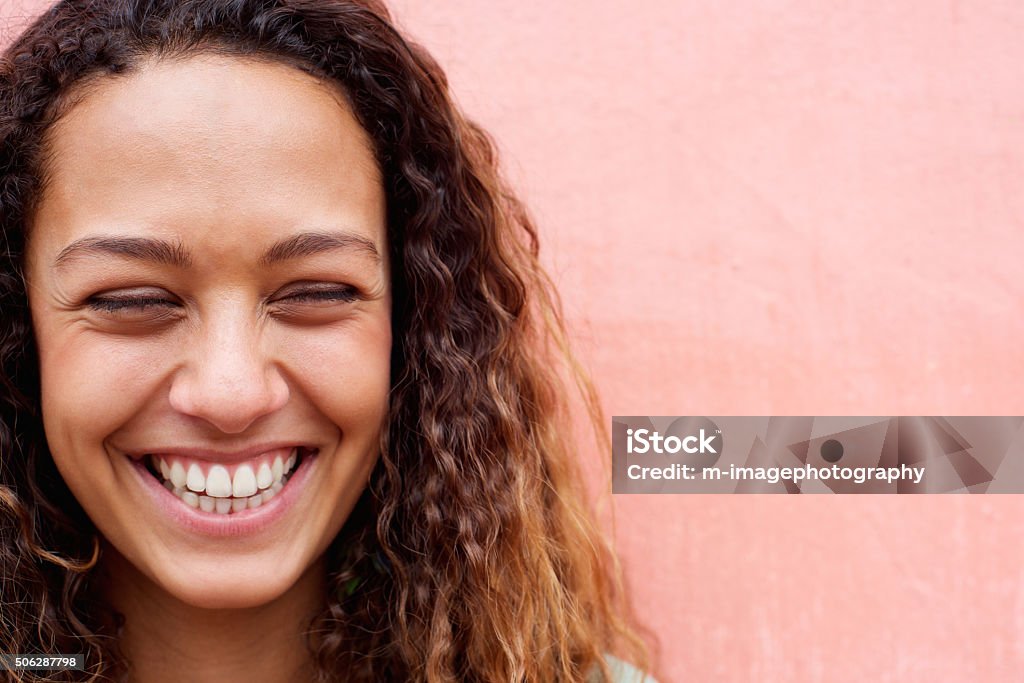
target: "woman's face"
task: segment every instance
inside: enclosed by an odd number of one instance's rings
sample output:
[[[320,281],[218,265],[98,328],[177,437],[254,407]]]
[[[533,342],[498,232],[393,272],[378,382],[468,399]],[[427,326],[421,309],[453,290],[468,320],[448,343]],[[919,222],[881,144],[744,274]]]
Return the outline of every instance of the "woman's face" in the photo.
[[[349,515],[378,457],[378,441],[387,406],[391,333],[384,190],[368,136],[355,119],[340,90],[284,64],[197,55],[188,59],[152,61],[131,76],[101,77],[81,89],[81,98],[51,131],[49,181],[31,225],[27,264],[31,309],[40,357],[43,417],[50,451],[67,484],[107,540],[154,585],[189,604],[202,607],[243,607],[263,604],[283,594],[321,555]]]

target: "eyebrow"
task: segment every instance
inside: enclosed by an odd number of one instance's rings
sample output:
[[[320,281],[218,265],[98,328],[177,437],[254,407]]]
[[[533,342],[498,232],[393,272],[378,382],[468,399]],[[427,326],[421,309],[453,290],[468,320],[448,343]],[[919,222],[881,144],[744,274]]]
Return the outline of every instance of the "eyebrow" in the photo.
[[[140,237],[95,236],[78,239],[60,251],[53,264],[56,268],[82,257],[113,255],[168,265],[183,269],[191,268],[193,261],[191,253],[179,242]],[[293,259],[339,249],[351,250],[363,253],[379,263],[381,256],[375,243],[367,238],[350,232],[339,231],[335,232],[303,232],[284,239],[271,246],[259,260],[259,265],[266,266]]]
[[[280,241],[270,247],[260,259],[260,265],[265,266],[296,258],[313,255],[328,251],[340,249],[364,253],[377,263],[382,259],[374,241],[360,235],[348,232],[339,231],[337,232],[303,232]]]
[[[184,268],[192,266],[191,255],[181,244],[152,238],[99,236],[79,239],[64,248],[55,259],[54,266],[59,267],[80,257],[110,255],[121,256]]]

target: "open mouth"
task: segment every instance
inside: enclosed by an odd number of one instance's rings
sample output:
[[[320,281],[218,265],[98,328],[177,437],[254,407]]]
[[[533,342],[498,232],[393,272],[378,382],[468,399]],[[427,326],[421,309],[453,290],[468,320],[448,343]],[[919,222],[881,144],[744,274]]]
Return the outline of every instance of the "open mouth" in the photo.
[[[171,455],[148,454],[144,457],[145,469],[167,489],[190,507],[207,512],[228,515],[261,506],[280,492],[305,458],[316,456],[317,449],[301,447],[274,450],[242,462],[224,464]]]

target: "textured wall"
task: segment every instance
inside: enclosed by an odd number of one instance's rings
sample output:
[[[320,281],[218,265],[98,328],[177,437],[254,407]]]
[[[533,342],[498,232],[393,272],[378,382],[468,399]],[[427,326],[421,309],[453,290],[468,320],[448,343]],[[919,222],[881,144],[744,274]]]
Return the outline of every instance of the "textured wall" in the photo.
[[[1024,4],[1002,1],[869,3],[652,1],[524,0],[502,2],[393,0],[400,22],[440,59],[465,110],[496,134],[512,176],[541,225],[548,262],[563,294],[579,347],[598,381],[609,414],[1023,414],[1024,285],[1019,275],[1024,243]],[[1024,666],[1024,504],[1019,497],[648,497],[616,499],[619,542],[641,612],[662,642],[662,681],[1017,681]],[[7,16],[27,13],[42,4],[25,0],[0,4]]]

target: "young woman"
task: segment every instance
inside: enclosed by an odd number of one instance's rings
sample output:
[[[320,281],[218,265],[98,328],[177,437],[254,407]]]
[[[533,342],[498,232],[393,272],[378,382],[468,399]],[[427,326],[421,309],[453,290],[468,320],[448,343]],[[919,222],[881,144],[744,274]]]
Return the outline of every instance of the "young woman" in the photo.
[[[614,561],[584,504],[559,380],[565,338],[555,296],[537,263],[537,235],[523,208],[501,182],[490,140],[453,107],[442,71],[423,49],[397,34],[384,7],[373,0],[73,0],[55,5],[11,45],[0,70],[0,457],[0,652],[29,654],[84,653],[86,672],[19,672],[20,680],[257,681],[544,681],[641,680],[624,659],[645,665],[643,647],[630,627]]]

